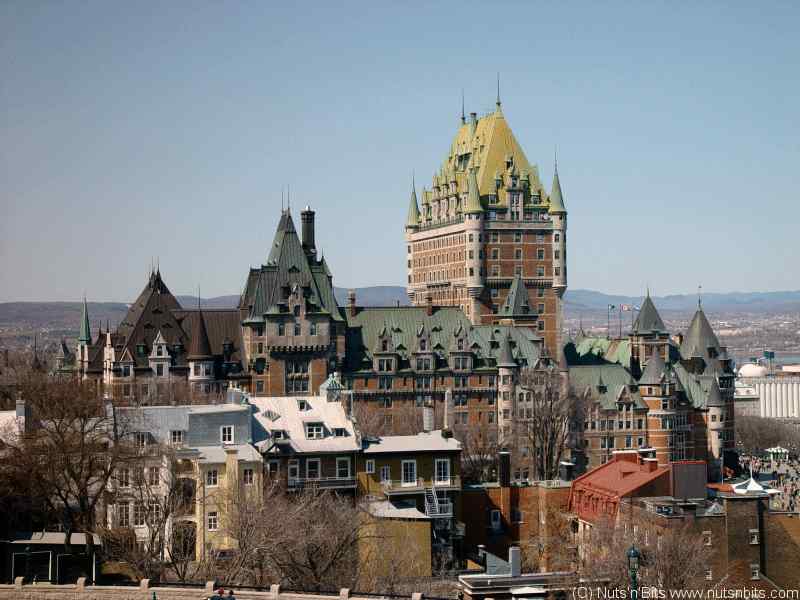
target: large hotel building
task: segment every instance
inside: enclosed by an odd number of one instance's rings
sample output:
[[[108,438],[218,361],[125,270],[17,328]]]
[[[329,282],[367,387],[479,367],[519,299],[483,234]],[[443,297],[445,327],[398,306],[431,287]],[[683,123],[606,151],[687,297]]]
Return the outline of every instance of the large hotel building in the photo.
[[[562,298],[567,286],[566,245],[567,215],[556,170],[549,195],[544,189],[536,165],[530,164],[506,121],[498,96],[495,112],[479,118],[476,113],[464,116],[442,164],[433,177],[431,189],[422,189],[421,198],[412,190],[406,225],[408,297],[415,306],[428,304],[459,306],[474,325],[500,323],[508,317],[503,309],[516,278],[521,280],[528,300],[518,310],[515,321],[525,321],[542,337],[552,357],[559,357],[561,352]]]

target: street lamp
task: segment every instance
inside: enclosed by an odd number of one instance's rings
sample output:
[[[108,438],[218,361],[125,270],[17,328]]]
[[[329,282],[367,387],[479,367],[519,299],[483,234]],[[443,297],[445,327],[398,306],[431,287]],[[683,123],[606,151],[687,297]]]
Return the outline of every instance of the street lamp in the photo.
[[[631,580],[631,600],[637,600],[638,596],[637,590],[638,588],[638,578],[639,562],[641,558],[641,554],[634,544],[627,552],[627,556],[630,580]]]

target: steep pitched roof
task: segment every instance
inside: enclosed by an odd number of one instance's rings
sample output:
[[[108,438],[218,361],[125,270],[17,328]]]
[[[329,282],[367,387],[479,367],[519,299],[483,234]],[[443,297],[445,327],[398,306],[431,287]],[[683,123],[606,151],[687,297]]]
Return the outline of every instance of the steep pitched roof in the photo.
[[[683,342],[680,347],[680,354],[685,359],[689,359],[694,357],[709,358],[708,348],[714,348],[717,354],[721,353],[720,343],[705,315],[701,307],[698,308],[684,336]]]
[[[566,211],[557,168],[557,165],[555,166],[550,199],[550,206],[549,213],[566,213]]]
[[[306,254],[297,234],[290,214],[288,210],[282,213],[266,263],[259,269],[251,269],[240,302],[240,308],[247,310],[247,321],[261,321],[266,314],[283,312],[288,295],[295,285],[302,289],[304,298],[311,312],[328,313],[334,321],[341,321],[342,317],[334,295],[331,274],[323,257],[319,261],[313,256]]]
[[[91,344],[92,340],[88,314],[88,308],[86,299],[84,296],[83,302],[81,320],[78,341],[87,345]]]
[[[659,351],[655,347],[639,380],[639,385],[659,385],[662,381],[664,377],[666,369],[666,365]]]
[[[476,173],[476,169],[472,168],[469,172],[468,177],[468,191],[466,204],[464,210],[466,214],[482,213],[483,209],[481,205]]]
[[[188,360],[206,360],[212,358],[211,349],[205,322],[202,311],[198,310],[199,315],[194,321],[194,325],[190,335],[191,335],[189,350],[187,357]]]
[[[634,333],[642,334],[651,333],[666,333],[667,329],[656,308],[648,292],[643,302],[640,310],[634,323],[633,329]]]
[[[415,187],[412,183],[412,189],[409,206],[406,225],[408,227],[415,227],[419,224],[420,212],[419,214],[418,202]]]
[[[530,315],[530,311],[528,291],[520,275],[515,275],[508,294],[505,301],[498,314],[502,316],[513,316]]]
[[[635,408],[647,408],[640,396],[634,380],[630,373],[620,365],[614,364],[600,365],[576,366],[569,369],[569,378],[570,384],[576,393],[581,395],[587,392],[592,399],[597,400],[602,408],[608,410],[615,409],[619,398],[624,394],[629,394]]]
[[[238,309],[205,309],[201,312],[195,308],[194,310],[180,310],[173,313],[187,337],[191,337],[193,331],[197,329],[197,321],[202,318],[209,346],[209,354],[215,357],[224,356],[224,346],[226,342],[231,343],[231,352],[228,363],[240,363],[243,355],[243,346],[242,331]]]
[[[515,361],[511,350],[510,337],[507,332],[500,342],[497,364],[498,367],[516,367],[517,365]]]

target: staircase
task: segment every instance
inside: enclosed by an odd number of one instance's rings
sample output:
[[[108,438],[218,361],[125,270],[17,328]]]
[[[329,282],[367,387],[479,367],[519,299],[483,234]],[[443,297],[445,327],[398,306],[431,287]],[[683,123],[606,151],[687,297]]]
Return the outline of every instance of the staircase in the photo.
[[[424,492],[425,502],[426,514],[431,517],[435,517],[439,515],[439,503],[437,495],[435,491],[432,487],[426,487]]]

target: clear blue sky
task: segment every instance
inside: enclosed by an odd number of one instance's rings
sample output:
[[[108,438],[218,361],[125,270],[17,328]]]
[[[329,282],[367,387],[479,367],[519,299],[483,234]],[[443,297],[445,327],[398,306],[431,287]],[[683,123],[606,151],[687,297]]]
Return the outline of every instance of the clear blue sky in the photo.
[[[501,71],[503,109],[530,161],[537,163],[549,188],[555,145],[569,216],[569,286],[638,294],[648,281],[657,294],[694,292],[700,282],[707,291],[798,289],[800,244],[800,3],[794,2],[454,2],[318,2],[32,2],[21,0],[0,3],[0,300],[76,300],[86,291],[90,299],[131,301],[143,285],[152,257],[158,256],[167,284],[178,294],[201,287],[204,296],[239,293],[249,266],[264,261],[279,215],[281,186],[291,185],[294,208],[310,203],[317,211],[317,238],[340,286],[405,283],[404,224],[412,170],[419,184],[429,183],[455,132],[463,86],[469,110],[484,111],[493,105],[496,71]]]

